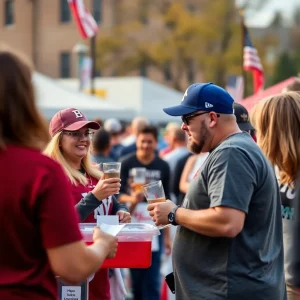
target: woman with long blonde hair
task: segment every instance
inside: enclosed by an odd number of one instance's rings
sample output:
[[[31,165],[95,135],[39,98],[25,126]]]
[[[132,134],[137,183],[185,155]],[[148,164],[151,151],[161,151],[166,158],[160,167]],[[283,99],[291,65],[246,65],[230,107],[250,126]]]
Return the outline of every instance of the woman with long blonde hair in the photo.
[[[90,153],[92,130],[96,130],[100,127],[98,123],[87,120],[84,114],[77,109],[73,108],[68,108],[55,114],[50,123],[50,132],[51,140],[44,152],[48,156],[60,163],[64,170],[72,185],[72,192],[76,207],[82,221],[93,223],[97,222],[97,215],[106,215],[117,214],[121,223],[125,223],[130,222],[131,218],[126,206],[118,203],[113,195],[119,192],[120,186],[120,179],[116,178],[102,179],[102,172],[91,162]],[[95,275],[89,286],[89,300],[97,299],[110,300],[110,289],[107,269],[100,269]]]
[[[280,187],[282,207],[283,229],[285,277],[287,286],[288,299],[292,300],[299,296],[298,290],[293,287],[292,258],[292,248],[293,244],[292,235],[292,227],[294,219],[294,205],[293,201],[295,197],[295,183],[300,171],[300,94],[296,92],[287,92],[266,99],[257,104],[252,113],[252,122],[257,131],[257,143],[266,155],[277,171],[278,179]]]
[[[0,183],[0,223],[2,230],[0,237],[0,299],[18,300],[17,299],[53,300],[57,299],[57,284],[55,276],[60,276],[63,280],[75,284],[82,282],[97,270],[103,262],[105,258],[114,256],[117,248],[117,239],[95,228],[93,236],[94,243],[87,247],[82,239],[77,223],[77,219],[71,194],[71,188],[61,167],[49,157],[44,156],[41,152],[49,140],[49,136],[45,120],[41,116],[35,103],[34,88],[32,84],[32,68],[23,57],[0,45]]]

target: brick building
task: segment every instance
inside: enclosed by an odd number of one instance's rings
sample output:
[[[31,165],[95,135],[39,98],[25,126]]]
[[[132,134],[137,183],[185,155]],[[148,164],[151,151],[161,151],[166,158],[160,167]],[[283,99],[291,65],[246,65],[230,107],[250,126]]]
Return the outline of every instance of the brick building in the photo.
[[[75,45],[83,42],[78,32],[75,24],[71,16],[67,0],[2,0],[0,3],[0,42],[6,43],[10,46],[22,51],[31,58],[36,67],[37,71],[54,78],[62,78],[77,77],[77,62],[78,56],[73,50]],[[130,3],[125,0],[84,0],[84,3],[87,8],[94,16],[99,25],[100,30],[111,27],[131,18],[133,13],[133,9],[141,8],[140,18],[145,18],[146,4],[149,4],[148,0],[130,0]],[[168,78],[170,75],[151,67],[146,70],[141,68],[127,75],[140,75],[148,77],[164,84],[169,85]],[[101,70],[101,76],[113,76],[114,74],[112,70]],[[120,4],[122,2],[131,6],[129,10],[120,10]],[[193,9],[193,4],[198,0],[185,0],[190,9]],[[149,24],[149,34],[155,36],[154,29],[150,29],[153,24]],[[176,0],[162,0],[162,2],[171,2]]]
[[[32,59],[35,64],[37,70],[42,73],[55,78],[62,77],[75,77],[77,72],[76,67],[77,60],[76,55],[72,50],[76,44],[82,41],[77,30],[69,9],[67,0],[4,0],[0,2],[0,41],[6,43],[10,46],[22,51]],[[113,4],[115,0],[90,0],[84,1],[87,8],[92,11],[96,20],[100,26],[111,26],[113,18],[112,15]]]
[[[77,68],[78,56],[73,50],[75,45],[83,41],[80,36],[70,13],[67,0],[2,0],[0,3],[0,42],[4,42],[13,47],[22,51],[30,57],[35,64],[37,71],[54,78],[62,78],[77,77]],[[145,23],[146,29],[143,34],[142,38],[155,38],[157,30],[160,30],[159,25],[154,18],[149,17],[152,9],[159,9],[157,4],[169,3],[177,0],[82,0],[87,8],[94,16],[100,27],[99,34],[117,24],[121,24],[138,17],[140,21]],[[138,70],[132,71],[126,75],[141,75],[166,85],[171,86],[170,78],[172,71],[171,66],[163,72],[149,65],[146,69],[142,67]],[[187,9],[197,11],[209,0],[184,0]],[[113,67],[101,71],[101,76],[115,76]],[[202,81],[201,74],[196,70],[192,70],[193,79],[188,81]],[[188,85],[187,79],[189,74],[181,79],[181,86],[184,87]],[[259,29],[258,32],[265,32],[265,29]],[[252,34],[256,36],[256,30]],[[287,45],[289,43],[280,43],[281,44]],[[118,64],[118,58],[115,63]]]

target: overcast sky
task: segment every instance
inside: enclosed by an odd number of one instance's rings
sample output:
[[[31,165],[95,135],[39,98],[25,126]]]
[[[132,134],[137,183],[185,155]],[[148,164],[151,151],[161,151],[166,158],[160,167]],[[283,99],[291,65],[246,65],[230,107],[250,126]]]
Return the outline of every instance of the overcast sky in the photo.
[[[246,22],[248,26],[263,27],[268,26],[268,25],[272,19],[274,14],[274,12],[279,11],[283,11],[282,12],[287,20],[291,18],[295,7],[300,6],[300,0],[269,0],[268,4],[265,5],[264,8],[254,14],[250,13],[252,15],[246,14]]]

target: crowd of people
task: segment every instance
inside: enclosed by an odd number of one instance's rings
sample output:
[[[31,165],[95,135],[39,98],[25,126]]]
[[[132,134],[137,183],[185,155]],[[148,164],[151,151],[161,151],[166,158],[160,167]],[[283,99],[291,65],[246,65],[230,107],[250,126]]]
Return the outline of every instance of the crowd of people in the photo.
[[[182,123],[171,122],[162,129],[152,125],[146,118],[136,117],[129,125],[115,119],[89,121],[82,112],[75,108],[67,108],[56,113],[47,125],[37,109],[31,77],[32,69],[27,60],[9,49],[1,48],[0,53],[0,180],[0,223],[2,228],[0,236],[0,299],[18,300],[23,299],[57,299],[57,278],[72,285],[89,279],[89,300],[123,300],[125,295],[115,297],[111,280],[120,269],[100,268],[104,260],[115,256],[118,246],[116,238],[95,227],[92,245],[84,244],[78,222],[96,223],[97,215],[117,215],[120,223],[138,222],[172,226],[164,229],[152,242],[152,265],[147,269],[129,269],[130,280],[126,284],[135,300],[160,300],[165,277],[170,271],[174,274],[175,296],[169,292],[168,299],[189,300],[207,299],[216,300],[222,299],[293,300],[300,298],[300,224],[299,213],[300,129],[300,80],[286,87],[282,93],[260,101],[251,112],[251,123],[248,111],[234,100],[223,88],[211,83],[197,83],[188,87],[180,104],[163,110],[166,114],[181,117]],[[143,191],[135,186],[133,180],[135,169],[145,169],[146,182],[162,181],[167,201],[148,205]],[[120,178],[103,178],[102,163],[121,161]]]

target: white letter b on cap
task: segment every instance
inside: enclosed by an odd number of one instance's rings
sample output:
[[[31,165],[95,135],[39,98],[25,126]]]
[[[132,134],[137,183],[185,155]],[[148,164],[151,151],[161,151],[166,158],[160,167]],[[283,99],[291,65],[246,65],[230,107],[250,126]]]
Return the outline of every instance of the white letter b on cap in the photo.
[[[76,118],[80,118],[83,117],[82,113],[78,110],[73,110],[72,112],[75,114]]]

